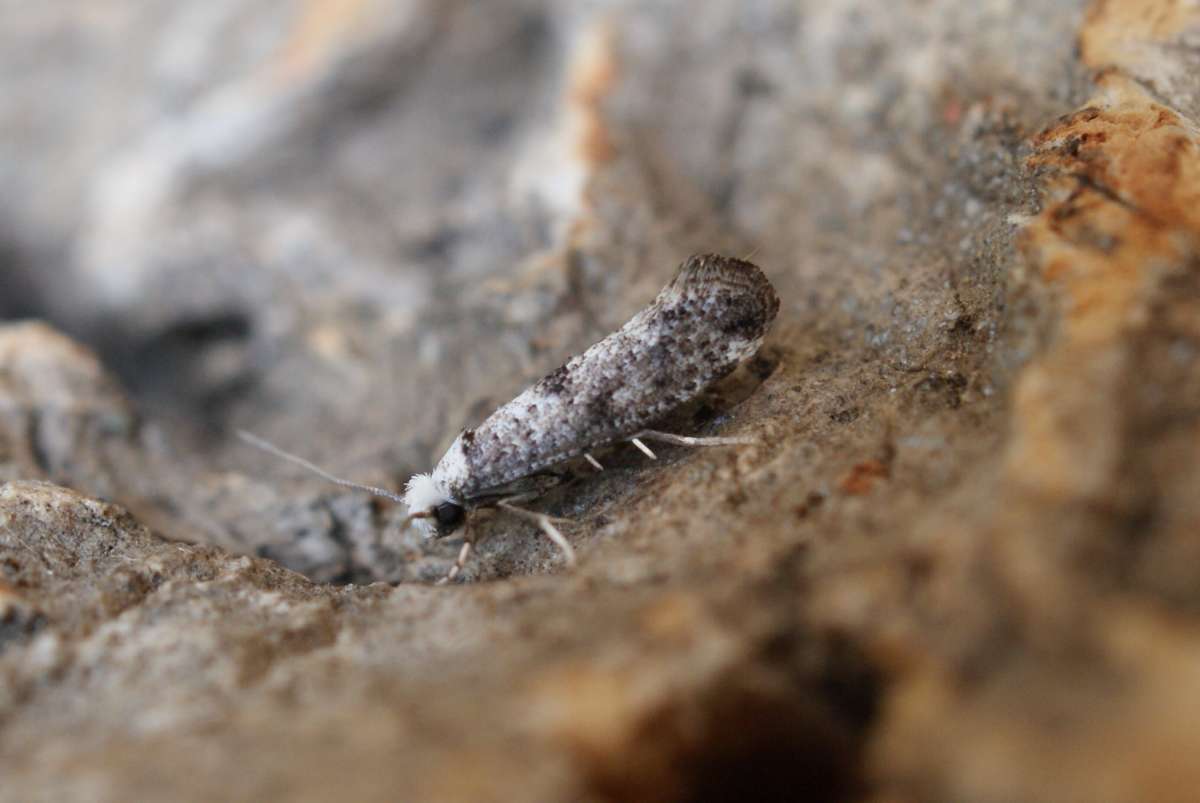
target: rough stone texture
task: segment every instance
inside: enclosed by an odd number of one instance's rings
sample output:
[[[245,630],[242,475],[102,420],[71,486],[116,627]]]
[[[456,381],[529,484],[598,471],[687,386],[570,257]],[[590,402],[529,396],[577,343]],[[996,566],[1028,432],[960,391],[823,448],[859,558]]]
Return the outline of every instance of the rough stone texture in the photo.
[[[22,4],[0,30],[0,314],[48,321],[0,326],[0,799],[726,800],[738,798],[899,801],[1187,801],[1200,782],[1200,143],[1200,8],[1183,0],[657,3],[292,0]],[[755,255],[784,301],[761,356],[665,425],[680,431],[738,430],[761,443],[736,450],[666,450],[656,464],[623,447],[546,498],[582,559],[571,574],[529,524],[495,516],[463,585],[431,587],[457,551],[396,530],[402,510],[324,485],[231,439],[244,426],[357,480],[396,487],[503,400],[617,326],[655,294],[685,255],[703,250]]]

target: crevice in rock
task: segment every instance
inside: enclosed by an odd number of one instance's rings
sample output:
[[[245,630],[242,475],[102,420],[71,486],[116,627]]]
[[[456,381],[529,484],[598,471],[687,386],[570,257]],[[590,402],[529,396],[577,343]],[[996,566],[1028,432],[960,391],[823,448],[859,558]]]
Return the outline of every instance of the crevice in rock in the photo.
[[[99,354],[139,405],[153,415],[209,435],[228,432],[227,417],[232,407],[250,391],[256,382],[250,359],[254,332],[253,316],[241,310],[225,309],[203,316],[176,320],[157,330],[136,332],[116,322],[91,327]]]

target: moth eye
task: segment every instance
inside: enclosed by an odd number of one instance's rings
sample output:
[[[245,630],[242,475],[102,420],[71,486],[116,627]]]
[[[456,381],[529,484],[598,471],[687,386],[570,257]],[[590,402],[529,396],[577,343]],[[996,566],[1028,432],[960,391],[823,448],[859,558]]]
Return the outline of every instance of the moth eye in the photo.
[[[434,511],[438,529],[443,532],[449,532],[461,524],[465,516],[465,512],[462,507],[452,502],[444,502],[436,506]]]

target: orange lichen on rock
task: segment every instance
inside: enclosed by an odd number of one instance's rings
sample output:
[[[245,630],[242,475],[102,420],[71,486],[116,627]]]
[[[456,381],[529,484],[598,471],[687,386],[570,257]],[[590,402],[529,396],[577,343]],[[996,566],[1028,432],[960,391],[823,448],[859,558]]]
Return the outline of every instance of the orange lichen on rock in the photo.
[[[1101,79],[1102,92],[1085,108],[1065,118],[1033,140],[1036,151],[1030,165],[1053,170],[1048,188],[1052,201],[1040,219],[1054,231],[1069,236],[1077,244],[1090,246],[1105,258],[1110,250],[1077,235],[1086,224],[1105,232],[1099,224],[1114,224],[1124,230],[1122,209],[1150,233],[1177,226],[1195,233],[1200,227],[1200,129],[1177,112],[1150,99],[1138,86],[1120,76],[1110,75]]]
[[[1121,409],[1112,403],[1131,378],[1133,354],[1121,343],[1148,323],[1150,294],[1169,275],[1187,265],[1200,250],[1200,132],[1190,120],[1150,98],[1136,83],[1113,72],[1100,78],[1101,92],[1085,108],[1064,118],[1034,139],[1030,166],[1042,174],[1046,207],[1024,232],[1026,256],[1062,295],[1060,331],[1056,343],[1024,372],[1015,392],[1016,429],[1007,456],[1008,473],[1027,487],[1052,496],[1102,501],[1109,493],[1120,461]]]
[[[613,31],[610,25],[601,24],[585,33],[569,70],[568,104],[573,120],[576,147],[580,159],[586,164],[596,166],[610,161],[616,156],[616,148],[602,111],[602,105],[615,88],[618,80],[618,65]]]
[[[887,467],[881,460],[871,459],[856,464],[839,480],[839,488],[844,493],[852,495],[865,495],[871,491],[877,479],[885,479],[890,474]]]
[[[1190,31],[1200,30],[1200,6],[1188,0],[1102,0],[1091,5],[1080,33],[1080,49],[1083,62],[1094,69],[1114,67],[1132,71],[1144,64],[1153,53],[1147,47],[1157,43],[1165,43],[1183,36]]]

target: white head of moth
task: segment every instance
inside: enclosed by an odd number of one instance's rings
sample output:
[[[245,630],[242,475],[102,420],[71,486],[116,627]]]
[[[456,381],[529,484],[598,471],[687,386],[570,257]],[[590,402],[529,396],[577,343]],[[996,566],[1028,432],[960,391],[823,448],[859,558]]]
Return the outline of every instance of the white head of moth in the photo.
[[[630,441],[652,457],[642,438],[692,445],[710,445],[747,442],[738,438],[696,438],[655,431],[646,428],[697,395],[756,353],[779,308],[779,299],[763,272],[749,261],[709,254],[689,257],[653,302],[619,329],[546,376],[494,412],[476,428],[462,431],[430,473],[411,477],[402,498],[411,519],[427,537],[447,537],[461,530],[471,510],[496,506],[537,520],[544,532],[573,560],[571,548],[547,517],[515,506],[546,490],[549,469],[582,456],[598,467],[590,452],[621,441]],[[335,477],[252,436],[243,435],[249,442],[298,462],[341,485],[364,487]],[[472,543],[467,539],[451,577],[461,569]],[[365,489],[396,499],[401,497],[378,488]]]

